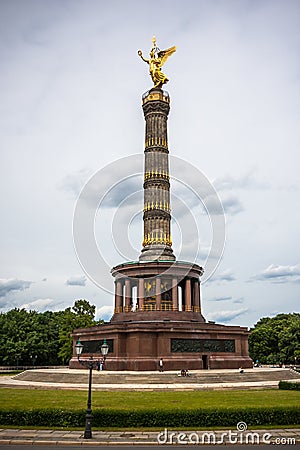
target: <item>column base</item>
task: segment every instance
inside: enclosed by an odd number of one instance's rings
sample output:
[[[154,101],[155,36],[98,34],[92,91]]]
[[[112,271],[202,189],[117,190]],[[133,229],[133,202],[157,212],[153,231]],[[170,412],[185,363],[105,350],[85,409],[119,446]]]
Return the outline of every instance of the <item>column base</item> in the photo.
[[[172,248],[166,246],[158,245],[151,245],[153,246],[148,246],[142,249],[141,254],[139,257],[139,261],[175,261],[176,259],[175,254],[174,256]]]

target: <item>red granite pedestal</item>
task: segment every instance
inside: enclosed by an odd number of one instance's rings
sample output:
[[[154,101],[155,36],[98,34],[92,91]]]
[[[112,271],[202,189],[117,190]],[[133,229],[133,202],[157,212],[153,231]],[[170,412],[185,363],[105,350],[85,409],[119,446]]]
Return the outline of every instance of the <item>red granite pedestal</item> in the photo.
[[[74,344],[79,338],[84,345],[88,342],[98,344],[98,351],[93,352],[93,357],[101,357],[99,349],[102,342],[105,338],[111,348],[106,361],[106,370],[135,370],[140,371],[157,370],[159,358],[163,357],[165,370],[198,369],[204,369],[252,368],[252,361],[248,355],[248,332],[246,328],[235,326],[226,326],[210,323],[206,323],[190,320],[176,320],[177,314],[169,314],[158,317],[158,313],[151,313],[147,321],[143,320],[139,321],[137,317],[122,323],[111,323],[95,327],[76,330],[73,334]],[[74,355],[70,362],[70,368],[82,368]],[[84,353],[81,358],[90,357],[90,353]]]

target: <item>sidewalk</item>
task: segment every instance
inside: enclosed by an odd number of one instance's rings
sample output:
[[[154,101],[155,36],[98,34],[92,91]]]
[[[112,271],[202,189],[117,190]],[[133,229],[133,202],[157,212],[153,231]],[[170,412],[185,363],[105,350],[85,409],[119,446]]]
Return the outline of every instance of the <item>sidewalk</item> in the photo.
[[[62,445],[71,446],[86,445],[97,446],[118,445],[122,446],[131,445],[140,445],[181,444],[192,444],[196,445],[203,444],[219,445],[246,444],[261,444],[294,445],[300,444],[300,429],[255,430],[237,431],[238,430],[198,431],[176,431],[172,432],[167,430],[155,431],[94,431],[92,439],[83,439],[83,431],[32,430],[24,430],[18,429],[0,429],[0,446],[7,445],[42,445],[53,446]]]

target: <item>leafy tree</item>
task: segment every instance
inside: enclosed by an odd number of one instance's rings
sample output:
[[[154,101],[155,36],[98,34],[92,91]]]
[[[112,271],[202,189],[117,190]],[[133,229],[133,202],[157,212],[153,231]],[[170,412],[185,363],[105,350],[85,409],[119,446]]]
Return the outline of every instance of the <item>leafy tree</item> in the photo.
[[[81,299],[74,302],[73,308],[67,308],[64,312],[63,322],[60,330],[59,335],[60,349],[58,354],[60,358],[63,363],[67,363],[71,359],[72,355],[72,339],[70,335],[73,330],[79,328],[85,328],[97,325],[104,321],[96,322],[94,318],[96,309],[95,306],[91,305],[85,300]]]
[[[67,308],[63,311],[54,312],[48,311],[41,313],[16,308],[5,313],[0,313],[0,365],[57,365],[62,363],[66,364],[72,356],[72,341],[70,335],[74,328],[84,328],[96,325],[104,321],[95,322],[95,310],[97,309],[86,300],[81,299],[74,302],[73,308]]]
[[[96,308],[94,305],[90,305],[88,301],[84,299],[80,299],[80,300],[75,301],[74,305],[72,309],[78,317],[84,318],[84,322],[88,321],[88,317],[93,321],[95,320],[94,319]]]
[[[300,361],[300,313],[292,313],[290,314],[279,314],[273,318],[268,317],[260,319],[253,329],[251,331],[249,338],[249,352],[251,357],[254,361],[258,360],[262,363],[277,364],[281,363],[290,364],[295,364],[295,357],[298,364]]]

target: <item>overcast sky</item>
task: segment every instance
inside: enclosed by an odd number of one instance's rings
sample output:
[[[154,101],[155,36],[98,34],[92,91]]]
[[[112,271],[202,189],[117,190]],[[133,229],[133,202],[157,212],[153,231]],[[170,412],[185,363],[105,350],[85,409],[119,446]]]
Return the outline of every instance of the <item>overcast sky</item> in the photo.
[[[0,311],[21,307],[40,311],[64,309],[83,297],[97,306],[97,317],[109,319],[113,306],[113,280],[108,269],[118,263],[138,259],[142,238],[142,177],[132,170],[130,155],[139,154],[135,159],[142,169],[144,125],[140,96],[152,86],[146,64],[136,55],[139,48],[147,58],[154,33],[161,50],[177,44],[177,52],[168,60],[163,70],[171,81],[165,86],[171,97],[169,121],[169,149],[172,156],[183,159],[195,169],[172,181],[172,202],[174,251],[181,260],[195,260],[206,268],[209,249],[212,241],[211,220],[199,200],[183,184],[199,183],[198,172],[214,186],[223,204],[226,221],[226,243],[222,259],[214,254],[216,270],[202,285],[202,307],[205,318],[221,323],[251,326],[263,316],[299,311],[300,263],[299,151],[300,147],[299,104],[300,4],[299,0],[154,0],[150,1],[58,0],[0,0],[0,140],[1,144]],[[94,284],[79,263],[73,244],[72,227],[73,215],[78,195],[93,174],[98,174],[99,190],[93,185],[95,197],[107,193],[97,214],[95,233],[98,247],[108,266]],[[113,168],[120,171],[120,183],[107,192]]]

